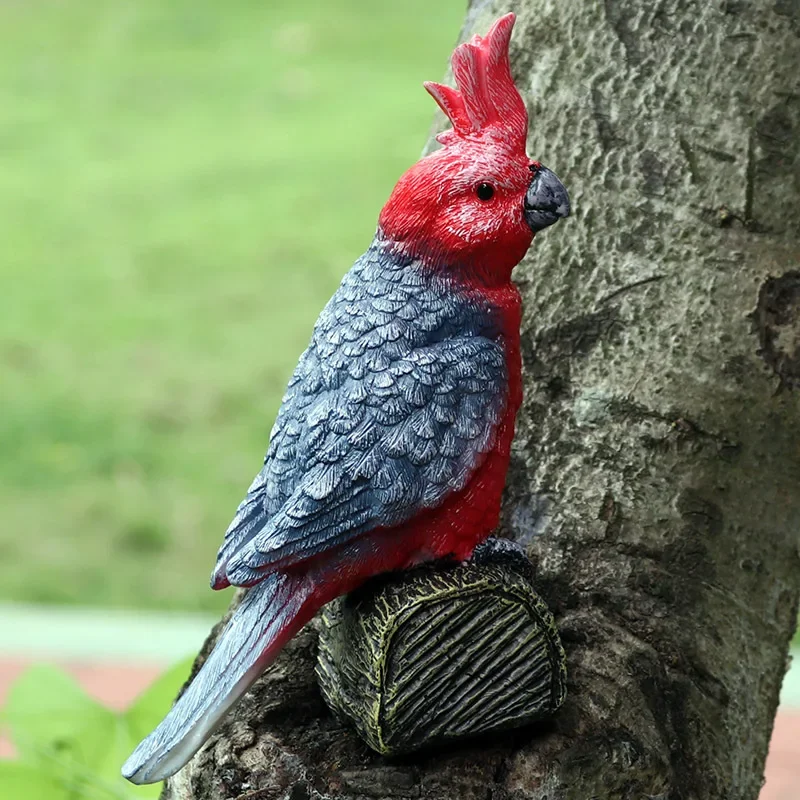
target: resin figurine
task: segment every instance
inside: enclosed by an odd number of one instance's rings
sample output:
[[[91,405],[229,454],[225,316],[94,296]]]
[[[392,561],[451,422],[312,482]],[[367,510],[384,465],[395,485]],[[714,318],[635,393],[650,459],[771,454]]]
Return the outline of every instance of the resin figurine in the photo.
[[[535,234],[570,213],[567,192],[553,172],[526,155],[527,112],[510,73],[508,48],[515,17],[511,13],[496,21],[487,35],[458,46],[451,59],[457,89],[434,83],[424,85],[453,125],[437,138],[443,146],[414,165],[400,179],[380,215],[375,239],[347,274],[315,324],[311,341],[294,371],[273,428],[265,461],[226,532],[212,577],[212,588],[252,587],[222,633],[209,658],[159,726],[135,749],[122,771],[135,784],[159,781],[179,770],[201,746],[223,716],[300,629],[323,605],[360,587],[369,577],[443,558],[465,561],[497,526],[516,414],[522,398],[520,339],[521,300],[510,274],[528,250]]]

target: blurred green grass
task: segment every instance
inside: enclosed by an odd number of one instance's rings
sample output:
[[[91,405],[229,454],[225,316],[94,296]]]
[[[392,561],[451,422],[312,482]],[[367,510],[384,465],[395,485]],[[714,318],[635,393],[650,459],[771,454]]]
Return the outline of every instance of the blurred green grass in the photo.
[[[464,14],[464,1],[302,0],[212,2],[208,0],[76,0],[0,3],[0,600],[218,610],[229,598],[208,589],[207,578],[224,529],[260,462],[286,380],[321,308],[352,261],[369,244],[380,207],[400,173],[417,159],[435,109],[420,83],[441,77]]]

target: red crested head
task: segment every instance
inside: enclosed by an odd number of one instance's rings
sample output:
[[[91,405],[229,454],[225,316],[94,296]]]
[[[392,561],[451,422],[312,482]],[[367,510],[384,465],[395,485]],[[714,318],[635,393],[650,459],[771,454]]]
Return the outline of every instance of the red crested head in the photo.
[[[445,146],[457,144],[466,140],[490,144],[494,142],[505,146],[510,154],[525,157],[528,120],[526,108],[511,75],[509,59],[509,44],[516,15],[509,13],[495,22],[485,37],[473,36],[472,40],[457,47],[451,59],[451,65],[458,89],[434,82],[425,82],[425,87],[452,123],[453,128],[438,135],[437,140]]]
[[[476,36],[455,48],[451,62],[458,89],[428,81],[425,86],[452,123],[452,128],[436,136],[443,147],[419,161],[401,177],[381,214],[379,225],[384,234],[404,252],[437,267],[467,270],[488,284],[506,283],[514,266],[522,259],[537,231],[569,213],[567,193],[554,174],[526,155],[528,120],[526,108],[511,75],[508,47],[515,19],[511,12],[495,22],[485,37]]]

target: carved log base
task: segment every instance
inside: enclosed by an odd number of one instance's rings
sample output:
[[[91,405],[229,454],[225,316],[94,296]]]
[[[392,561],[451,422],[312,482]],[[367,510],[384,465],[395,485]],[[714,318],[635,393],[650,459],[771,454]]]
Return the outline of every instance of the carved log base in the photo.
[[[394,754],[416,750],[433,743],[521,725],[552,714],[563,703],[566,692],[566,660],[553,617],[533,587],[533,569],[524,553],[507,540],[490,539],[476,550],[472,560],[463,564],[438,564],[375,579],[356,592],[329,604],[323,614],[316,671],[323,697],[336,715],[353,723],[365,742],[380,754]]]

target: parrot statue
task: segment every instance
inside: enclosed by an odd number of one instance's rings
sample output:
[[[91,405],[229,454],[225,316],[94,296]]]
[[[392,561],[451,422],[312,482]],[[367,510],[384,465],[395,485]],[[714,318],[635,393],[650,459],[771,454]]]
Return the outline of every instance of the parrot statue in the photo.
[[[466,560],[498,524],[516,416],[522,397],[520,341],[521,297],[510,276],[537,232],[569,214],[569,195],[554,173],[526,155],[528,112],[511,76],[508,48],[515,17],[509,13],[496,21],[485,37],[476,36],[455,48],[451,62],[457,88],[430,82],[423,84],[453,125],[437,137],[442,147],[421,159],[401,177],[381,213],[373,242],[347,273],[315,324],[311,339],[290,380],[270,436],[265,461],[226,531],[211,579],[212,588],[250,587],[205,663],[158,727],[137,746],[121,773],[136,785],[165,779],[187,763],[232,706],[292,638],[328,602],[359,587],[370,577],[437,559]]]

